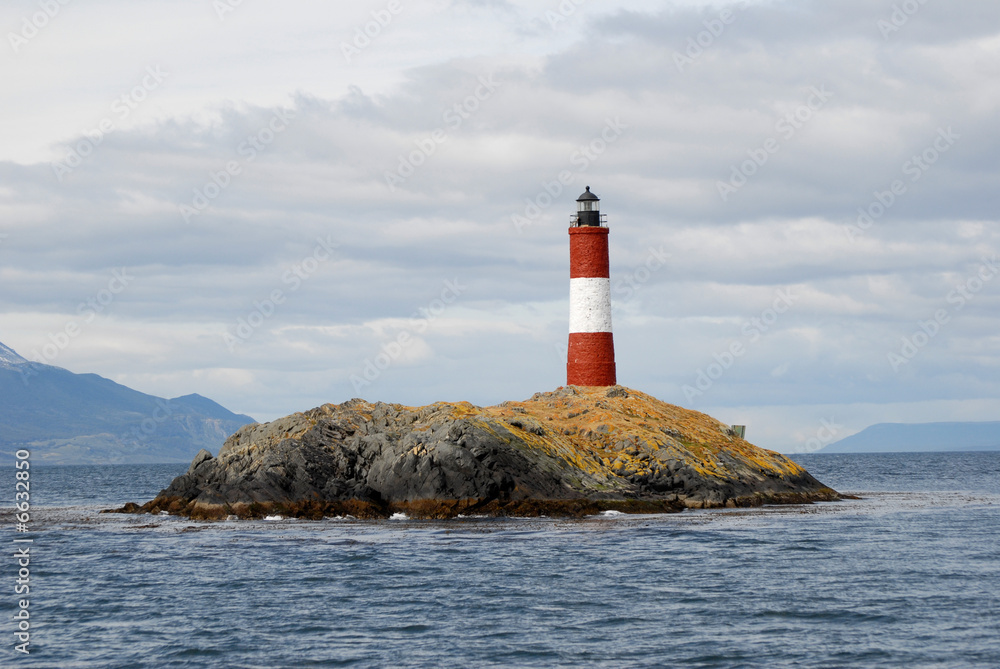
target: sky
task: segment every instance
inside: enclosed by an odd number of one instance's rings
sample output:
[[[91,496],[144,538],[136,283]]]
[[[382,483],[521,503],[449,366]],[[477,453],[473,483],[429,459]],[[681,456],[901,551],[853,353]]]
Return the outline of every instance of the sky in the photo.
[[[261,421],[354,397],[413,405],[463,400],[487,406],[564,385],[568,313],[568,224],[578,195],[590,185],[608,217],[618,383],[746,427],[749,441],[784,452],[810,451],[876,423],[997,420],[1000,409],[1000,84],[1000,5],[993,0],[807,0],[740,3],[458,0],[340,2],[237,0],[12,0],[0,6],[0,287],[0,340],[28,359],[105,377],[164,398],[199,393]]]

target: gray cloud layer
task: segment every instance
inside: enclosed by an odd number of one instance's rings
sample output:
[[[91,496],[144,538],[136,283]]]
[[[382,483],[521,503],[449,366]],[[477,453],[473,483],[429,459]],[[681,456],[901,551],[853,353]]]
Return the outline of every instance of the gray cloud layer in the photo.
[[[51,363],[96,372],[161,395],[201,392],[238,411],[265,418],[356,395],[412,403],[454,398],[492,404],[563,383],[568,258],[565,228],[577,194],[588,184],[601,196],[611,227],[616,339],[621,382],[675,402],[756,426],[763,446],[801,448],[820,426],[817,417],[835,414],[849,432],[877,419],[935,420],[957,415],[955,399],[968,402],[963,418],[994,419],[1000,395],[997,285],[988,262],[998,250],[998,106],[1000,102],[1000,8],[993,2],[937,3],[931,0],[885,37],[877,22],[892,17],[892,2],[780,2],[733,6],[728,24],[718,18],[723,7],[647,6],[608,11],[584,4],[551,29],[544,11],[509,3],[456,3],[434,14],[402,14],[359,58],[397,63],[412,53],[417,66],[380,65],[397,83],[372,85],[343,61],[329,76],[345,83],[338,93],[269,83],[280,104],[218,102],[116,128],[61,179],[48,162],[0,162],[0,245],[5,289],[0,297],[0,339],[30,359],[72,320],[93,317]],[[430,57],[416,45],[436,18],[484,36],[499,30],[511,40],[510,52],[464,44]],[[135,279],[99,311],[79,307],[106,290],[114,268],[126,268]],[[175,69],[148,98],[176,102],[170,87],[189,75]],[[59,160],[92,141],[79,135],[54,147]],[[240,78],[251,65],[211,63],[221,77]],[[234,346],[240,322],[263,320]],[[386,369],[364,376],[366,365],[391,359]],[[295,51],[290,31],[273,39]],[[902,338],[918,343],[909,358]]]

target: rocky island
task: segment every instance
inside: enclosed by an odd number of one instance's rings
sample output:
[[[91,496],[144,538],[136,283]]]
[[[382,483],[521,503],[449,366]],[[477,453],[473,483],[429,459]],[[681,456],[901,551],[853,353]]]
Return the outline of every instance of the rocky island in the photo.
[[[263,517],[272,514],[309,518],[344,515],[373,519],[403,512],[411,517],[446,518],[462,515],[579,516],[610,510],[637,513],[681,511],[686,508],[738,507],[837,500],[842,498],[783,455],[749,444],[728,426],[704,414],[674,406],[629,388],[567,386],[520,401],[488,407],[442,402],[419,408],[354,399],[338,405],[329,404],[267,423],[244,426],[227,440],[216,458],[203,449],[187,469],[153,500],[141,506],[131,503],[118,511],[178,514],[199,519]]]

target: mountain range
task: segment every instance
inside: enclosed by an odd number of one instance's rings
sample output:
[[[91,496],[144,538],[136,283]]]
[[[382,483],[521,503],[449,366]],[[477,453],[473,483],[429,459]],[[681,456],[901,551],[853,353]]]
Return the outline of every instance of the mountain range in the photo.
[[[872,425],[858,433],[828,445],[817,452],[824,453],[902,452],[992,451],[1000,449],[1000,422],[938,422],[913,424],[883,423]]]
[[[60,367],[28,361],[0,342],[0,462],[11,462],[17,449],[30,449],[32,461],[39,464],[97,464],[189,462],[202,448],[217,452],[228,436],[244,425],[255,422],[251,417],[231,412],[212,400],[196,394],[167,399],[145,394],[94,374],[76,374]]]

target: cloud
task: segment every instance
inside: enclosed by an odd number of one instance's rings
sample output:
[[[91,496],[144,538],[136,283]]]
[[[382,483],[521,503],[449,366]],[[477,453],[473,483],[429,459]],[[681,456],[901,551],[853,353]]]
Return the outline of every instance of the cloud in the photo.
[[[413,5],[381,29],[353,63],[341,46],[380,6],[354,6],[338,22],[326,4],[302,3],[296,10],[243,6],[221,20],[199,3],[181,3],[173,19],[152,3],[102,3],[131,33],[101,32],[132,63],[128,68],[90,50],[72,31],[68,11],[81,25],[97,25],[96,8],[66,6],[66,19],[8,57],[17,67],[2,76],[42,101],[34,108],[3,111],[6,159],[0,162],[0,340],[29,358],[53,333],[90,313],[80,309],[106,286],[115,269],[127,268],[137,278],[95,317],[52,363],[129,382],[141,390],[173,397],[193,391],[263,419],[359,394],[352,380],[439,299],[448,281],[465,286],[361,391],[369,397],[413,404],[453,398],[491,404],[563,383],[567,263],[566,227],[575,199],[587,184],[601,197],[611,228],[615,328],[621,382],[695,408],[802,406],[810,418],[764,445],[793,448],[812,420],[809,407],[843,405],[851,416],[872,416],[880,403],[913,407],[913,419],[946,419],[954,401],[976,402],[983,419],[996,408],[998,282],[986,279],[958,310],[955,297],[999,247],[996,3],[926,4],[886,38],[877,23],[892,13],[892,3],[767,2],[732,6],[732,20],[717,27],[723,4],[585,3],[554,27],[535,3],[498,2]],[[110,106],[159,63],[169,75],[126,119]],[[889,361],[939,309],[949,320],[904,364]],[[735,343],[745,348],[698,396],[685,393]],[[780,290],[794,291],[794,304],[771,322],[769,313]],[[93,144],[78,165],[63,173],[51,163]],[[77,75],[94,68],[95,91],[73,85],[66,67]],[[653,271],[642,270],[652,249],[671,257]],[[116,123],[96,144],[92,132],[104,117]],[[1,15],[8,25],[20,18],[10,9]]]

